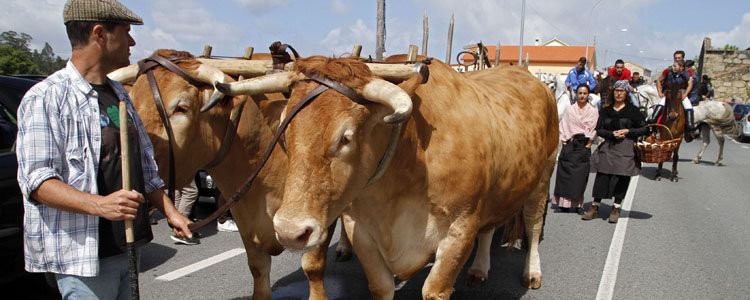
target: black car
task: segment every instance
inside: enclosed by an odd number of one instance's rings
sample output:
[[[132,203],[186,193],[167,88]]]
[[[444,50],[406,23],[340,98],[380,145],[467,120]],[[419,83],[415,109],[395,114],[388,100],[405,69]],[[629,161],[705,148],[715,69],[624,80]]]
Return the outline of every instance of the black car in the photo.
[[[26,76],[8,76],[0,75],[0,110],[3,126],[2,130],[10,131],[10,141],[3,141],[4,146],[0,150],[0,196],[0,237],[0,282],[0,286],[12,286],[17,287],[18,282],[35,287],[37,292],[43,293],[56,292],[47,285],[54,278],[49,274],[29,273],[24,270],[23,239],[23,217],[24,213],[22,196],[17,181],[17,163],[15,151],[15,134],[17,130],[16,123],[17,111],[22,98],[28,89],[38,82],[39,77],[32,79]],[[3,137],[8,136],[5,131]]]

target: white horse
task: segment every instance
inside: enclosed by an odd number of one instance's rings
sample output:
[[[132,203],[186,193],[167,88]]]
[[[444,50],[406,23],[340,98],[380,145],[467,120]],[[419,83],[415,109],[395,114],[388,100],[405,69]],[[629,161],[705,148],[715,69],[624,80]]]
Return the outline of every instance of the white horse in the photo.
[[[724,135],[728,135],[734,139],[739,133],[739,127],[734,119],[733,109],[728,103],[718,101],[708,100],[706,101],[701,101],[698,106],[694,106],[694,121],[700,130],[701,138],[703,142],[702,148],[696,157],[692,162],[698,164],[710,142],[710,134],[709,129],[713,131],[719,145],[719,153],[715,165],[720,166],[723,159],[724,140]]]
[[[641,107],[641,111],[645,113],[646,118],[650,117],[653,112],[655,106],[660,100],[656,86],[652,84],[647,85],[642,85],[638,87],[633,89],[633,93],[638,101]]]
[[[565,109],[572,104],[571,101],[571,96],[566,86],[565,81],[561,77],[555,76],[554,80],[555,84],[554,91],[557,104],[558,114],[559,119],[560,119]],[[599,109],[599,103],[601,99],[598,95],[594,94],[589,94],[589,103],[596,108]]]

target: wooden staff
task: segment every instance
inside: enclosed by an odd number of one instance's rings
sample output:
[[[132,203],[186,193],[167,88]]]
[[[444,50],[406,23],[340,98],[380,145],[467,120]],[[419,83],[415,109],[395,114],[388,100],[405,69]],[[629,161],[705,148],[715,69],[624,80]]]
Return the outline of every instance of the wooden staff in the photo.
[[[128,129],[127,125],[128,121],[127,106],[125,101],[120,101],[119,105],[120,135],[122,179],[122,189],[127,190],[131,190],[130,173],[130,155]],[[139,299],[139,293],[138,274],[136,262],[136,257],[134,241],[134,228],[132,220],[125,220],[126,246],[127,250],[131,293],[130,299],[135,300]]]

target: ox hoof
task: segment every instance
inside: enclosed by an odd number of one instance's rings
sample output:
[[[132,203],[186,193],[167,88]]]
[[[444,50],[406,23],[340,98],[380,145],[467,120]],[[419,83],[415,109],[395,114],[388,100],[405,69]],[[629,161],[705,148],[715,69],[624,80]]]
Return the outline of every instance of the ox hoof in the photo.
[[[698,159],[693,159],[695,160],[692,160],[693,165],[694,164],[698,164],[699,163]]]
[[[713,165],[717,166],[721,166],[724,165],[720,162],[717,162]]]
[[[542,277],[541,273],[533,273],[531,274],[525,274],[525,275],[523,279],[523,284],[526,288],[533,289],[537,289],[541,287]]]
[[[343,262],[348,261],[352,259],[352,254],[351,250],[347,251],[341,250],[336,250],[336,253],[334,259],[337,262]]]
[[[654,179],[657,181],[661,181],[662,178],[659,176]]]
[[[483,286],[487,281],[487,277],[485,276],[480,275],[476,274],[467,274],[467,276],[465,282],[467,286],[474,287],[474,288]]]
[[[672,177],[671,180],[673,182],[678,182],[678,178],[676,177]]]

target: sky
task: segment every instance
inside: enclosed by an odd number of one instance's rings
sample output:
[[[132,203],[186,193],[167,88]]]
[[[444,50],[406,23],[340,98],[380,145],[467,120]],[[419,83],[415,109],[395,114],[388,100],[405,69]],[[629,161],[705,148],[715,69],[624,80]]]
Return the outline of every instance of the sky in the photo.
[[[131,33],[137,44],[131,50],[131,63],[146,57],[156,49],[165,48],[189,51],[198,57],[206,44],[213,47],[213,56],[241,56],[248,45],[254,47],[256,52],[268,52],[268,46],[275,41],[291,44],[302,56],[318,55],[339,56],[349,53],[355,44],[363,45],[362,56],[375,55],[377,0],[119,0],[144,19],[144,26],[132,26]],[[697,57],[704,37],[710,37],[715,48],[729,43],[743,49],[750,48],[750,0],[681,1],[641,0],[568,0],[562,1],[526,0],[523,45],[533,45],[537,38],[543,42],[556,37],[570,45],[595,45],[600,68],[612,64],[618,58],[655,70],[671,64],[672,53],[679,48],[685,50],[687,59]],[[386,0],[386,55],[406,53],[410,44],[422,47],[423,15],[428,14],[429,31],[427,55],[445,61],[450,14],[455,18],[451,63],[463,46],[481,41],[488,45],[519,45],[523,0]],[[32,35],[31,49],[40,49],[48,41],[56,54],[69,59],[71,52],[62,20],[63,0],[0,0],[0,32],[11,30]]]

